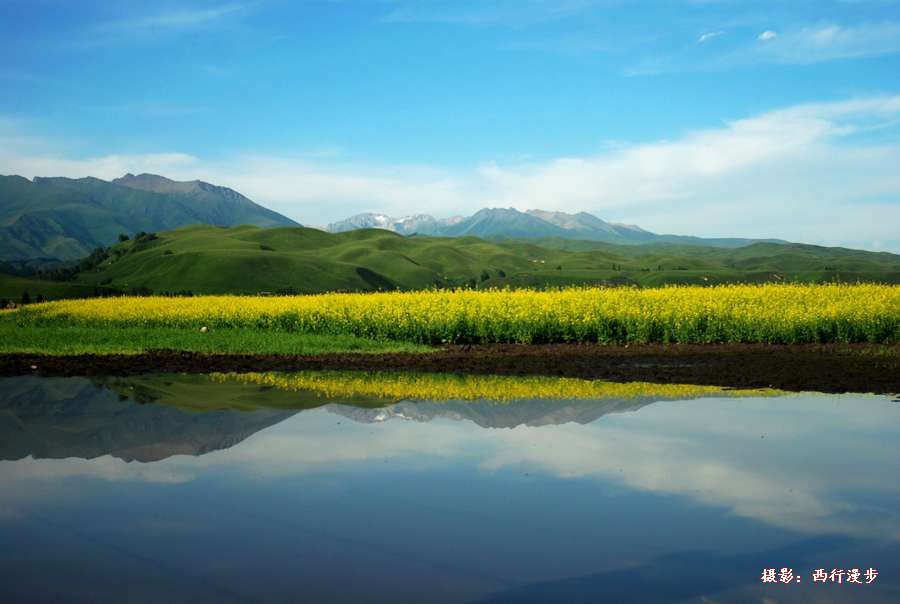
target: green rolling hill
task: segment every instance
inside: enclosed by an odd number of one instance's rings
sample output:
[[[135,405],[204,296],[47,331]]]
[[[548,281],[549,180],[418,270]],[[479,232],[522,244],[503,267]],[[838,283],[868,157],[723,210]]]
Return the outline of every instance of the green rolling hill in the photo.
[[[522,286],[548,287],[578,284],[661,285],[669,283],[710,284],[731,282],[824,281],[873,281],[900,284],[900,255],[795,244],[759,243],[739,248],[714,248],[672,244],[620,245],[557,239],[497,242],[471,237],[452,238],[419,236],[405,237],[380,229],[363,229],[334,234],[302,227],[280,228],[192,226],[158,234],[156,239],[118,243],[98,266],[79,272],[66,283],[10,276],[0,280],[0,297],[18,299],[23,287],[29,287],[32,298],[46,284],[46,297],[76,296],[99,290],[171,292],[256,294],[262,292],[290,292],[363,291],[465,286],[484,287]]]

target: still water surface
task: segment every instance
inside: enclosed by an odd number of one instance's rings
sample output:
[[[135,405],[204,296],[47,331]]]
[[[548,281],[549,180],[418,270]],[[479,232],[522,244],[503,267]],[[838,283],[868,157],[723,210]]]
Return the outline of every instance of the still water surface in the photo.
[[[0,379],[0,599],[4,602],[779,602],[900,602],[900,405],[889,397],[675,389],[648,385],[602,387],[543,379],[538,383],[440,378],[412,383],[383,376],[306,374],[297,376],[180,376],[107,379],[18,377]],[[813,582],[812,572],[817,569],[877,569],[873,583]],[[761,575],[766,568],[794,570],[791,583],[762,584]]]

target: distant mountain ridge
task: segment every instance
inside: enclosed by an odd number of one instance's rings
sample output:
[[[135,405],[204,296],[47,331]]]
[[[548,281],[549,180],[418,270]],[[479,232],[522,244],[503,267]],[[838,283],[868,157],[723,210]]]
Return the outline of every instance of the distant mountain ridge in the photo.
[[[112,244],[120,233],[129,234],[169,230],[192,224],[210,224],[220,226],[252,225],[264,227],[300,226],[293,220],[259,205],[234,190],[197,180],[182,182],[151,174],[127,174],[110,182],[95,178],[35,177],[33,181],[20,176],[0,176],[0,260],[26,260],[40,258],[50,260],[74,260],[86,256],[96,247]]]
[[[110,181],[95,178],[35,177],[32,181],[20,176],[0,176],[0,262],[11,263],[14,269],[45,266],[86,257],[93,249],[114,243],[120,234],[167,231],[195,224],[229,227],[246,224],[262,227],[301,226],[295,221],[257,204],[237,191],[199,180],[177,181],[158,175],[129,173]],[[636,226],[608,222],[586,212],[571,213],[539,210],[520,211],[513,208],[485,208],[470,216],[456,216],[440,219],[425,213],[396,217],[375,213],[364,213],[327,225],[326,231],[336,233],[375,228],[400,234],[451,237],[473,236],[486,239],[577,240],[628,245],[652,243],[670,243],[737,248],[758,242],[782,242],[768,239],[719,238],[713,239],[652,233]]]
[[[471,236],[492,239],[578,239],[618,244],[675,243],[724,247],[740,247],[759,242],[784,243],[780,239],[706,238],[652,233],[637,226],[608,222],[586,212],[572,214],[558,211],[528,210],[524,212],[511,208],[485,208],[468,217],[455,217],[447,219],[437,219],[429,215],[420,215],[398,218],[372,213],[360,214],[341,221],[329,224],[326,228],[329,232],[343,232],[365,228],[379,228],[405,235],[413,234],[450,237]]]
[[[396,218],[382,214],[372,213],[362,213],[341,221],[335,222],[327,225],[326,230],[333,233],[345,232],[365,228],[379,228],[405,235],[419,234],[424,235],[439,235],[446,229],[465,219],[458,216],[445,219],[437,219],[429,215],[419,214]]]

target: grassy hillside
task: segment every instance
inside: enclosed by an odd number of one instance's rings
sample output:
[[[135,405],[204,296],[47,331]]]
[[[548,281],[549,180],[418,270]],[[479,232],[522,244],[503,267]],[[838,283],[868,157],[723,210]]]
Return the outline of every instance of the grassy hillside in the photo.
[[[156,292],[228,293],[358,291],[444,287],[560,286],[574,284],[635,284],[648,286],[669,283],[697,283],[801,281],[805,282],[858,281],[900,283],[900,255],[802,245],[761,243],[735,249],[669,245],[626,246],[562,240],[491,242],[472,237],[448,238],[415,236],[406,238],[384,230],[372,229],[333,234],[306,228],[278,228],[193,226],[159,234],[158,239],[140,244],[130,240],[112,247],[112,255],[97,270],[78,274],[74,281],[56,285],[64,289],[101,287],[129,291],[144,287]],[[15,281],[9,297],[17,297],[16,288],[27,284]]]

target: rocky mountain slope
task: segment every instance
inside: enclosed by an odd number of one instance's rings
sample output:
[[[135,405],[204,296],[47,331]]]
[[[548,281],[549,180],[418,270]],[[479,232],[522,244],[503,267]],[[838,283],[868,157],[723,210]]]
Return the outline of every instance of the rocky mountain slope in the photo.
[[[111,182],[95,178],[72,179],[59,177],[27,179],[20,176],[0,176],[0,261],[18,261],[39,259],[52,260],[73,260],[85,257],[95,248],[112,244],[120,234],[132,235],[141,231],[150,232],[168,230],[192,224],[227,226],[250,224],[263,227],[286,226],[299,226],[296,222],[257,204],[234,190],[200,181],[178,182],[152,174],[126,175]]]

